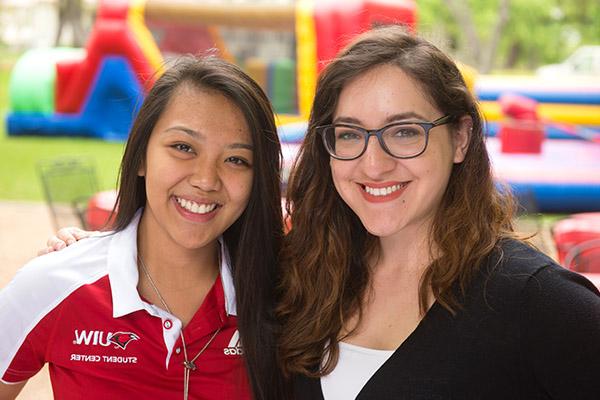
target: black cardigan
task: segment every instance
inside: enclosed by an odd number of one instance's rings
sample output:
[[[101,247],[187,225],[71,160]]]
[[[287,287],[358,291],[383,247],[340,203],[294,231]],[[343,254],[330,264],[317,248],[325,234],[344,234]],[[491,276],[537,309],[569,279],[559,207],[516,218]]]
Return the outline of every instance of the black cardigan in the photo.
[[[433,305],[415,330],[366,384],[356,400],[415,399],[591,399],[600,398],[600,293],[588,280],[559,266],[548,257],[517,241],[507,240],[501,244],[502,251],[495,251],[480,268],[461,302],[463,306],[454,316],[437,303]],[[298,376],[293,380],[296,400],[323,400],[319,379]]]

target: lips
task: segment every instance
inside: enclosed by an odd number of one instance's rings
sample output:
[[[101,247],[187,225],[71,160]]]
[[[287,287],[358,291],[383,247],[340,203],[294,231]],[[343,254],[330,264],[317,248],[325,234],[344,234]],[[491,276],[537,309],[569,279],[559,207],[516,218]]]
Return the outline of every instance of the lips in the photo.
[[[186,210],[194,214],[206,214],[212,211],[219,206],[217,203],[198,203],[194,201],[185,199],[178,197],[174,198],[180,206]]]
[[[173,201],[178,212],[186,219],[193,222],[206,222],[210,220],[215,216],[222,205],[216,202],[210,200],[200,201],[196,201],[180,197],[174,196]]]
[[[393,200],[400,197],[410,183],[410,181],[406,182],[381,183],[375,184],[371,183],[365,184],[360,184],[361,192],[366,200],[370,202],[385,202]]]

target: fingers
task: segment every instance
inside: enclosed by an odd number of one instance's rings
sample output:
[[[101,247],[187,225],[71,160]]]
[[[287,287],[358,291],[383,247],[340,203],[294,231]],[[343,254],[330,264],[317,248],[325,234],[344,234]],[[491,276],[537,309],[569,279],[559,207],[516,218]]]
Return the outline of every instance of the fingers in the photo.
[[[43,249],[42,249],[37,252],[37,256],[39,256],[47,254],[54,251],[55,250],[51,247],[47,247]]]
[[[64,238],[58,237],[58,233],[57,235],[52,236],[48,239],[46,244],[49,250],[51,248],[50,252],[52,251],[56,251],[60,250],[64,248],[68,245],[74,243],[74,238]]]
[[[75,227],[66,227],[68,228],[63,228],[59,230],[54,238],[64,242],[65,245],[69,245],[74,243],[81,238],[85,237],[85,232]]]
[[[72,230],[71,231],[72,236],[75,238],[75,241],[79,241],[79,240],[92,236],[97,232],[93,231],[87,231],[77,228],[68,228]]]
[[[47,240],[46,247],[38,251],[37,254],[39,256],[60,250],[66,247],[67,244],[56,236],[52,236]]]
[[[42,255],[57,251],[62,249],[82,239],[98,234],[100,232],[94,231],[85,231],[76,227],[67,227],[59,230],[56,234],[52,236],[48,239],[46,244],[46,248],[39,250],[37,254]]]

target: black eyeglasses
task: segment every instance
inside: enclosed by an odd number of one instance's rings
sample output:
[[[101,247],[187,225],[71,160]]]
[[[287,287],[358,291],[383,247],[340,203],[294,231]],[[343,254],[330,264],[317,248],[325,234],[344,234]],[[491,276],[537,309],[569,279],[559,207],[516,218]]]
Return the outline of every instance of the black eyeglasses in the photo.
[[[316,130],[322,137],[326,149],[331,157],[341,160],[352,160],[361,156],[366,150],[371,136],[376,136],[383,150],[394,158],[407,159],[419,156],[426,150],[429,136],[429,131],[433,128],[453,121],[453,117],[448,114],[432,122],[418,122],[409,121],[393,123],[376,130],[368,130],[358,126],[347,124],[339,124],[318,126]]]

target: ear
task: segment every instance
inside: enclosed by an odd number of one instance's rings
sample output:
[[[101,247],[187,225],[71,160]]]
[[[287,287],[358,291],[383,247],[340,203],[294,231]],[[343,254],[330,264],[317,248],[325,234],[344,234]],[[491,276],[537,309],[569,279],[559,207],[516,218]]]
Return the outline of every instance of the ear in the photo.
[[[460,118],[457,131],[455,132],[454,139],[454,156],[453,163],[461,163],[464,159],[466,155],[472,133],[473,126],[473,122],[471,116],[467,115]]]

